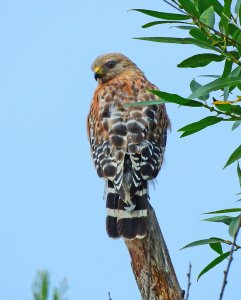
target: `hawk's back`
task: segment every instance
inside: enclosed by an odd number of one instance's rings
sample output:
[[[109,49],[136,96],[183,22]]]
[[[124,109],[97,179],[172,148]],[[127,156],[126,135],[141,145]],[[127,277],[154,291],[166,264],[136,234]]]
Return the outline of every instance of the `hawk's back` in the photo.
[[[149,89],[158,89],[148,81],[140,70],[132,62],[127,68],[123,67],[120,73],[107,80],[102,81],[100,76],[99,84],[94,94],[88,119],[88,131],[92,154],[93,159],[98,175],[106,180],[107,232],[111,237],[140,238],[144,237],[147,231],[148,199],[148,188],[147,181],[156,177],[162,164],[166,141],[167,127],[169,126],[169,122],[164,105],[146,105],[134,106],[137,102],[157,100],[156,96],[149,92]],[[97,66],[95,70],[102,70],[101,66]],[[127,107],[125,104],[133,103],[133,106]],[[111,57],[111,61],[115,60]]]

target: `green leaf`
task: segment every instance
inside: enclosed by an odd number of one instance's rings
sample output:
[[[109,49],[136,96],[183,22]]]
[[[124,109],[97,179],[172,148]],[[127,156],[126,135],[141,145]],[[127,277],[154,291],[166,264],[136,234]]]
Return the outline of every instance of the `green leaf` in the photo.
[[[192,4],[193,3],[197,10],[198,10],[198,4],[199,0],[191,0]]]
[[[219,78],[222,76],[218,75],[200,75],[197,77],[206,77],[215,78]]]
[[[241,188],[241,170],[239,165],[239,161],[237,164],[237,172],[239,180],[239,184]]]
[[[195,29],[191,29],[189,32],[190,35],[194,38],[201,41],[205,42],[209,44],[212,44],[207,38],[206,34],[198,28],[193,28]]]
[[[238,15],[239,19],[239,23],[241,24],[241,6],[240,4],[239,9]]]
[[[231,155],[228,160],[224,167],[225,168],[234,162],[241,158],[241,144]]]
[[[231,36],[232,34],[232,39],[236,41],[239,35],[240,31],[237,27],[232,24],[229,24],[229,31]]]
[[[240,212],[241,212],[241,208],[232,208],[230,209],[226,209],[214,211],[208,212],[203,214],[214,214],[225,213]]]
[[[186,15],[182,14],[170,13],[156,11],[143,9],[131,9],[134,11],[140,12],[147,15],[157,18],[167,20],[186,20],[190,19],[190,17]]]
[[[213,28],[215,23],[215,17],[214,8],[215,7],[211,6],[205,10],[201,15],[200,17],[200,21],[207,25],[208,25],[208,26]]]
[[[216,252],[220,255],[224,254],[223,253],[222,247],[221,243],[213,243],[208,245]]]
[[[183,131],[185,132],[185,136],[192,134],[201,130],[207,127],[215,124],[220,122],[221,121],[225,119],[218,117],[214,116],[210,116],[205,118],[197,122],[195,122],[185,126],[178,130],[179,132]]]
[[[180,22],[174,21],[152,21],[154,22],[150,22],[142,26],[142,28],[146,28],[161,24],[186,24],[186,22],[184,22],[178,21]]]
[[[226,258],[229,256],[230,252],[227,252],[219,256],[210,263],[202,270],[198,276],[197,280],[199,280],[201,276],[207,272],[211,269],[213,268],[220,263]]]
[[[53,300],[60,300],[60,297],[57,289],[54,289],[53,296]]]
[[[241,5],[241,0],[237,0],[235,7],[235,13],[238,14],[239,13],[240,3]]]
[[[238,216],[234,218],[233,219],[230,224],[229,227],[229,232],[230,236],[234,238],[240,227],[240,223],[241,219],[240,220],[241,215]]]
[[[235,68],[230,72],[231,73],[227,76],[230,78],[238,77],[239,76],[241,71],[241,67],[239,66]]]
[[[180,137],[181,138],[194,134],[199,131],[195,130],[192,130],[194,131],[189,130],[191,131],[186,131],[181,134]]]
[[[202,86],[200,83],[198,83],[194,78],[190,83],[190,88],[193,93],[196,89],[197,89]],[[209,94],[205,94],[207,95],[204,95],[200,97],[197,98],[204,101],[205,101],[209,98]]]
[[[216,222],[218,222],[223,223],[227,225],[231,224],[230,223],[233,219],[233,217],[222,215],[224,216],[217,216],[201,220],[203,221]]]
[[[236,67],[233,71],[230,72],[227,77],[230,78],[238,77],[240,74],[240,70],[241,72],[240,66]],[[231,87],[226,86],[225,88],[224,86],[224,100],[225,102],[228,98],[229,94],[233,89],[234,87],[235,89],[235,86]]]
[[[206,42],[200,41],[196,39],[192,38],[184,38],[166,37],[142,37],[140,38],[135,38],[133,39],[142,40],[156,42],[162,43],[166,43],[183,44],[192,44],[202,48],[211,50],[221,53],[223,52],[211,45]]]
[[[233,123],[232,130],[238,129],[237,128],[239,127],[241,123],[241,121],[236,121]]]
[[[197,246],[210,244],[215,243],[225,242],[223,241],[225,240],[218,238],[214,237],[214,238],[205,239],[196,241],[188,244],[181,248],[181,250],[184,249]]]
[[[221,16],[223,9],[222,5],[217,1],[219,0],[200,0],[202,1],[198,1],[199,12],[200,11],[202,13],[208,8],[212,5],[213,5],[215,12],[220,16]]]
[[[221,55],[211,54],[213,53],[206,53],[202,54],[198,54],[190,57],[186,59],[177,65],[180,68],[184,68],[191,67],[189,68],[203,67],[207,65],[212,62],[219,62],[225,59],[225,57]]]
[[[223,72],[221,77],[224,78],[229,77],[227,76],[231,73],[232,69],[233,62],[230,60],[226,60],[225,63]]]
[[[237,45],[237,47],[238,51],[240,57],[241,55],[241,46],[239,44],[241,44],[241,31],[239,30],[238,29],[239,33],[236,39],[234,40],[236,40],[238,44]]]
[[[207,84],[202,86],[189,96],[191,99],[199,97],[204,95],[210,92],[218,90],[227,86],[234,86],[241,82],[241,77],[236,77],[234,78],[223,78],[217,79]]]
[[[229,113],[235,114],[239,116],[241,116],[241,106],[237,105],[229,104],[225,104],[225,101],[224,104],[215,104],[216,107],[221,111]]]
[[[222,14],[220,23],[221,23],[223,27],[226,34],[227,36],[229,33],[229,21],[231,13],[231,6],[232,0],[224,0],[224,5],[223,12]]]
[[[167,103],[174,103],[185,106],[196,107],[201,107],[204,105],[201,102],[185,98],[182,97],[178,95],[164,92],[155,90],[151,90],[152,93],[158,96],[164,101]]]
[[[179,0],[179,2],[184,10],[192,16],[197,17],[199,17],[199,13],[193,3],[189,0]]]
[[[33,284],[33,292],[35,300],[47,300],[49,291],[49,276],[47,272],[38,272],[37,276]]]
[[[184,30],[188,30],[196,28],[192,26],[187,26],[182,25],[178,26],[171,26],[172,29],[173,27],[176,28]]]

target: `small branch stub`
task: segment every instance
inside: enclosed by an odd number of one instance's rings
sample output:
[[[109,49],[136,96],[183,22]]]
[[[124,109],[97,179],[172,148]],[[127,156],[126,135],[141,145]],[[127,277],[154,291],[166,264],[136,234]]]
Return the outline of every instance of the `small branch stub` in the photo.
[[[134,275],[143,300],[184,300],[184,291],[182,291],[179,285],[171,260],[155,214],[153,208],[149,204],[149,219],[148,232],[145,238],[141,239],[125,240],[125,242],[131,257],[131,263]]]

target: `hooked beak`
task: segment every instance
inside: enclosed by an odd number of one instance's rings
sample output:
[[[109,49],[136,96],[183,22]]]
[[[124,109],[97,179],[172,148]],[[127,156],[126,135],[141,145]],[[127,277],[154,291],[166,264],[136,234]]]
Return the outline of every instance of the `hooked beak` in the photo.
[[[94,72],[94,76],[95,80],[96,80],[102,77],[102,72],[101,68],[97,66],[96,68],[95,66]]]
[[[97,82],[98,77],[99,78],[101,78],[101,77],[100,73],[96,73],[98,72],[94,73],[94,77]]]

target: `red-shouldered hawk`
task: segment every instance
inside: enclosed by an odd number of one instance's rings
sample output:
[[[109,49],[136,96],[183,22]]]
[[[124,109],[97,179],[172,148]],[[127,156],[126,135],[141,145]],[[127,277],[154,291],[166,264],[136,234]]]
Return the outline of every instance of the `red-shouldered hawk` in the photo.
[[[106,180],[106,203],[107,211],[106,226],[107,232],[110,237],[116,238],[121,236],[128,239],[143,238],[147,233],[148,201],[148,181],[156,177],[162,164],[165,147],[169,121],[164,104],[124,107],[124,104],[145,101],[157,100],[158,98],[147,90],[158,88],[147,80],[142,71],[127,57],[118,53],[111,53],[100,56],[93,62],[92,66],[98,85],[95,91],[87,120],[88,133],[92,156],[98,176]]]

